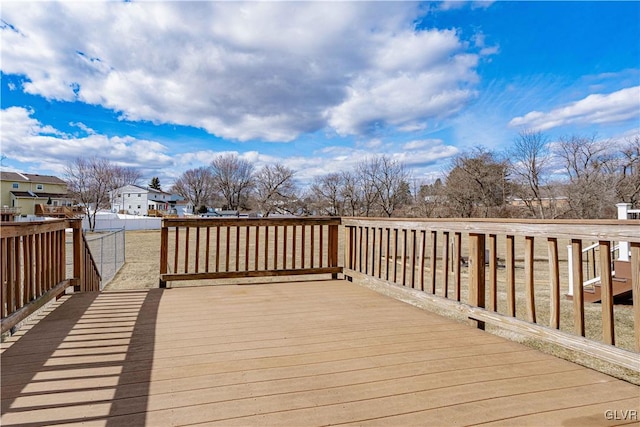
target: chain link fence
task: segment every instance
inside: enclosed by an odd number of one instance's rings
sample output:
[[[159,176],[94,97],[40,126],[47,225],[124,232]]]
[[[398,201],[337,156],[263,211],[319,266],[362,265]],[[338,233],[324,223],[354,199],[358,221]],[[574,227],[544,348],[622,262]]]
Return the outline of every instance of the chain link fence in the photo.
[[[125,228],[113,230],[101,230],[100,232],[86,233],[86,238],[94,260],[101,276],[101,282],[100,289],[102,290],[113,278],[123,265],[125,261]],[[67,271],[72,270],[72,257],[73,251],[72,240],[67,238],[66,246],[67,258]]]

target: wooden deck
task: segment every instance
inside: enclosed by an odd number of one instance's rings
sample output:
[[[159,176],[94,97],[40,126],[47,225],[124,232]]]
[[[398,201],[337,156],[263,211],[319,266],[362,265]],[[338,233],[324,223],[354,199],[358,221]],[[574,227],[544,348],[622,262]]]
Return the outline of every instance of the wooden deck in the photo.
[[[290,426],[344,424],[371,425],[559,425],[576,426],[638,424],[640,388],[375,293],[348,281],[320,281],[239,286],[207,286],[143,291],[86,293],[69,296],[39,323],[2,343],[2,426],[73,424],[121,426],[212,425],[257,425]]]

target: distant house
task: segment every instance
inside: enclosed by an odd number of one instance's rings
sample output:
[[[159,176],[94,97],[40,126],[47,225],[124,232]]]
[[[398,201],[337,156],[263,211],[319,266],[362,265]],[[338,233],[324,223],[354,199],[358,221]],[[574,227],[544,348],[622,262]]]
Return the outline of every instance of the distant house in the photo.
[[[176,203],[183,199],[181,196],[145,187],[134,185],[127,185],[110,192],[111,210],[115,212],[147,216],[151,214],[176,212]]]
[[[67,196],[67,186],[66,182],[59,178],[54,176],[34,174],[27,174],[16,172],[0,172],[0,207],[4,210],[14,210],[17,214],[26,215],[34,215],[36,212],[36,205],[43,205],[53,207],[57,207],[72,206],[73,200]]]

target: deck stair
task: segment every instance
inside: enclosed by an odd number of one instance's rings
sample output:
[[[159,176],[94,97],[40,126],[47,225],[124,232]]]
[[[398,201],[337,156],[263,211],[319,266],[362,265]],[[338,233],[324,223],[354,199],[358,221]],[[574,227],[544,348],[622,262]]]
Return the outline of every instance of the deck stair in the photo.
[[[627,261],[622,261],[616,260],[614,263],[614,268],[612,280],[612,296],[617,300],[622,300],[632,297],[632,291],[631,268],[631,263]],[[583,287],[583,298],[585,303],[596,303],[601,301],[601,284],[600,280],[594,280]],[[568,300],[572,300],[572,295],[567,295]]]

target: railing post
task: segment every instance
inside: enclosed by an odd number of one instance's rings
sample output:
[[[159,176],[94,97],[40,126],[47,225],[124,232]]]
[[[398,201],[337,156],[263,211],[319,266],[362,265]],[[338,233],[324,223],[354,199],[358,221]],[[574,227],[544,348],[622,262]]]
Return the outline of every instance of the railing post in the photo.
[[[161,235],[160,262],[160,271],[159,288],[166,288],[166,282],[162,276],[167,273],[168,267],[168,228],[164,219],[162,220]]]
[[[84,255],[82,249],[82,225],[81,220],[74,219],[76,220],[70,220],[70,224],[73,231],[73,275],[76,282],[74,286],[74,291],[78,292],[85,291],[85,278],[84,271],[85,267],[84,262]]]
[[[328,246],[329,254],[329,267],[338,267],[338,252],[339,224],[329,225],[329,242]],[[337,279],[339,274],[336,273],[332,273],[332,278]]]
[[[486,239],[484,234],[469,234],[470,241],[469,276],[469,304],[473,307],[485,308],[485,241]],[[480,329],[485,329],[485,322],[473,319],[470,319],[470,323]]]

